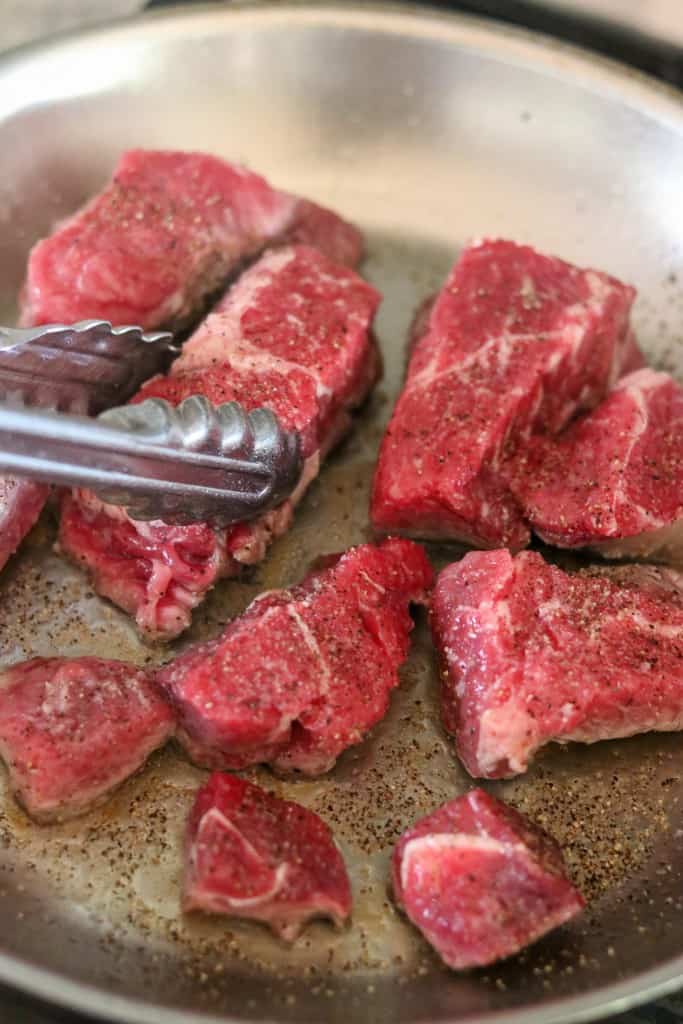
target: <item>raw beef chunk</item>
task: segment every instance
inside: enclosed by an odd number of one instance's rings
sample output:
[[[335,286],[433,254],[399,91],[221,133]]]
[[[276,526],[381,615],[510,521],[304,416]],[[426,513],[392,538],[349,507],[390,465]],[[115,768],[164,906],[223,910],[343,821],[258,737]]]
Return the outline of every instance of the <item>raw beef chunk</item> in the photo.
[[[124,153],[105,189],[32,249],[22,300],[21,323],[71,322],[92,317],[150,327],[182,328],[199,314],[212,294],[246,261],[270,243],[294,240],[315,246],[337,262],[355,267],[363,253],[360,233],[332,212],[311,202],[276,191],[256,174],[212,156],[194,153],[134,150]],[[46,487],[0,478],[0,568],[38,516],[48,492]],[[9,501],[2,493],[12,491]]]
[[[460,969],[483,966],[512,955],[576,915],[585,906],[582,896],[567,878],[562,853],[553,839],[510,807],[479,789],[452,800],[404,832],[394,852],[392,864],[393,886],[396,900],[449,967]]]
[[[525,546],[530,534],[507,484],[504,461],[537,428],[556,434],[578,410],[594,407],[617,377],[634,344],[628,322],[635,291],[603,273],[578,268],[507,241],[480,241],[465,249],[435,301],[418,313],[419,338],[413,347],[406,380],[381,447],[371,502],[371,516],[376,527],[417,536],[460,540],[482,547],[508,546],[515,549]]]
[[[458,754],[472,776],[495,778],[523,773],[537,750],[550,741],[588,743],[651,731],[674,731],[683,728],[683,604],[676,592],[676,577],[658,578],[631,573],[615,580],[605,573],[568,574],[548,564],[537,553],[525,552],[513,558],[508,551],[474,552],[442,571],[438,578],[431,607],[434,640],[442,658],[442,717],[447,730],[455,736]]]
[[[64,501],[59,540],[63,550],[91,570],[97,590],[135,616],[139,629],[151,636],[170,639],[189,625],[192,610],[219,578],[237,575],[243,565],[262,561],[271,540],[288,529],[294,507],[318,471],[322,458],[350,427],[352,410],[363,400],[378,377],[379,363],[371,326],[380,295],[352,271],[332,263],[311,247],[295,246],[267,253],[238,280],[214,311],[196,331],[166,377],[152,378],[133,401],[159,396],[175,404],[193,394],[204,393],[214,404],[236,399],[248,409],[264,406],[273,409],[285,427],[301,432],[305,465],[299,486],[286,502],[255,520],[217,531],[202,523],[171,527],[160,521],[132,522],[122,509],[101,503],[90,491],[78,491]]]
[[[19,546],[21,542],[37,521],[47,498],[49,491],[48,487],[29,480],[6,477],[0,477],[0,571]]]
[[[364,255],[364,240],[359,230],[332,211],[308,200],[290,196],[285,197],[296,200],[290,226],[277,241],[286,244],[301,244],[311,246],[318,249],[334,262],[353,268],[357,267]]]
[[[79,658],[38,658],[14,665],[0,674],[0,754],[8,767],[12,791],[30,815],[40,822],[63,820],[80,814],[103,801],[109,793],[142,766],[148,755],[166,741],[174,731],[174,718],[148,673],[124,662],[87,657]]]
[[[179,737],[193,761],[206,767],[236,769],[264,761],[283,771],[298,770],[310,776],[327,772],[344,749],[358,742],[387,712],[390,691],[399,683],[397,671],[407,654],[412,621],[408,610],[409,602],[424,602],[433,574],[422,549],[410,541],[388,540],[378,547],[364,544],[330,560],[328,565],[309,574],[298,587],[261,594],[216,640],[190,648],[162,669],[157,677],[177,711],[180,724]]]
[[[320,248],[333,259],[355,265],[363,250],[359,233],[331,212],[273,189],[263,178],[244,168],[207,154],[133,149],[123,154],[106,188],[32,249],[22,300],[22,323],[71,322],[94,317],[151,328],[162,326],[177,329],[196,317],[210,297],[246,259],[254,256],[268,244],[291,236]]]
[[[608,557],[651,556],[683,560],[683,387],[666,374],[643,369],[624,377],[595,411],[577,421],[559,439],[535,438],[528,450],[520,454],[516,461],[513,488],[534,531],[547,542],[562,547],[589,547]]]
[[[183,902],[183,910],[197,909],[265,922],[279,936],[288,941],[296,939],[307,922],[315,917],[327,917],[339,926],[350,916],[352,899],[350,885],[345,866],[330,829],[317,815],[296,803],[279,799],[238,777],[214,773],[198,792],[187,826]]]

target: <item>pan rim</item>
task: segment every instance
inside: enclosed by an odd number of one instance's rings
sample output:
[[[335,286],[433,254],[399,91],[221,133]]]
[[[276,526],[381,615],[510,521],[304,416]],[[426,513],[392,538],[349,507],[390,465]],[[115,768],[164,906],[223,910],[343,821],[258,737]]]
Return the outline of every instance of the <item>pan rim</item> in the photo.
[[[497,44],[499,59],[518,66],[542,70],[551,76],[565,79],[573,76],[577,87],[614,97],[634,109],[643,109],[647,116],[673,125],[683,132],[683,94],[671,84],[605,55],[556,38],[545,33],[466,12],[444,11],[427,0],[418,6],[415,0],[299,0],[232,0],[229,9],[219,0],[201,0],[188,7],[180,0],[174,0],[170,6],[112,19],[106,19],[78,30],[64,30],[49,38],[26,42],[0,52],[0,78],[34,59],[40,60],[70,46],[85,43],[97,36],[148,32],[152,38],[163,22],[167,31],[176,23],[188,21],[230,21],[236,23],[267,23],[275,17],[304,24],[327,24],[359,29],[377,28],[381,20],[385,31],[398,35],[437,39],[441,42],[464,46],[469,52],[490,54]]]
[[[241,25],[295,19],[301,24],[333,24],[362,31],[381,27],[390,35],[438,39],[441,45],[456,45],[471,53],[484,53],[509,64],[536,69],[598,95],[609,95],[652,120],[664,122],[683,136],[683,98],[673,87],[618,62],[548,36],[522,28],[508,26],[487,18],[400,3],[332,2],[328,0],[236,0],[229,8],[218,2],[174,7],[104,22],[73,32],[61,33],[48,41],[30,42],[7,51],[0,58],[0,81],[26,65],[104,35],[168,31],[189,21],[231,23],[238,32]],[[171,1008],[111,992],[92,984],[73,980],[0,949],[0,981],[28,995],[99,1019],[126,1024],[241,1024],[244,1018]],[[550,1000],[534,1006],[459,1017],[458,1024],[479,1024],[483,1019],[491,1024],[562,1024],[603,1019],[676,991],[683,982],[683,953],[666,962],[621,982],[600,986],[585,994]],[[278,1024],[277,1018],[268,1017],[261,1024]]]
[[[171,1008],[112,993],[89,983],[73,981],[50,969],[35,967],[18,957],[0,952],[0,982],[19,990],[27,995],[78,1013],[84,1013],[107,1024],[242,1024],[247,1018]],[[493,1011],[482,1017],[479,1013],[458,1018],[458,1024],[579,1024],[606,1019],[677,991],[683,976],[683,955],[629,980],[598,988],[584,995],[554,999],[531,1008]],[[281,1019],[270,1016],[259,1018],[259,1024],[281,1024]],[[430,1024],[429,1018],[422,1018],[414,1024]],[[328,1024],[324,1017],[309,1024]],[[97,1003],[106,994],[106,1008]],[[639,988],[634,984],[640,979],[643,983]]]

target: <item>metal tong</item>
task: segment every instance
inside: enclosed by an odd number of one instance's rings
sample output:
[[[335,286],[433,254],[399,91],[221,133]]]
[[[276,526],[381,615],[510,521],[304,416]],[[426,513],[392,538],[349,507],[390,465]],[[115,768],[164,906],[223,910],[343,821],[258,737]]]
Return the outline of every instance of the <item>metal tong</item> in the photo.
[[[160,398],[101,411],[132,396],[144,380],[165,368],[178,351],[167,332],[144,332],[137,326],[114,327],[106,321],[90,320],[71,325],[52,325],[28,329],[0,328],[0,431],[0,472],[63,485],[90,487],[102,500],[125,507],[131,518],[183,524],[204,520],[217,527],[252,518],[284,500],[297,484],[303,466],[298,433],[284,430],[270,409],[258,409],[248,413],[235,401],[214,407],[203,395],[191,396],[175,407]],[[95,421],[86,414],[100,413]]]

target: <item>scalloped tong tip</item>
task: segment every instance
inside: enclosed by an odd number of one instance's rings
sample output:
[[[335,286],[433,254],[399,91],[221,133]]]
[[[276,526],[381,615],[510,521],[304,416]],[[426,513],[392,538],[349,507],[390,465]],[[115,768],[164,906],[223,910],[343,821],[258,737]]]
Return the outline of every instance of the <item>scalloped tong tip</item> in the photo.
[[[132,518],[178,524],[206,521],[217,528],[256,517],[285,500],[297,485],[303,465],[298,433],[285,430],[269,409],[247,411],[235,401],[214,407],[203,395],[190,396],[176,407],[159,398],[109,409],[133,395],[144,381],[165,368],[179,351],[168,332],[145,332],[134,326],[113,327],[107,321],[91,320],[72,325],[53,325],[25,330],[0,328],[0,426],[0,471],[51,483],[92,489],[103,501],[123,506]],[[84,413],[101,413],[96,421]]]

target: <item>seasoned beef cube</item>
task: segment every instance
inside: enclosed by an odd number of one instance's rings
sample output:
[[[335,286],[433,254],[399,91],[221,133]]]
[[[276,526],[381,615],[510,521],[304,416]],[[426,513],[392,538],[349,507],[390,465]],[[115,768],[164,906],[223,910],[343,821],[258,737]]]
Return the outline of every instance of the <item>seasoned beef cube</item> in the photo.
[[[52,235],[33,246],[22,298],[22,324],[29,325],[52,322],[70,323],[89,318],[104,318],[116,324],[134,323],[146,328],[165,327],[178,329],[196,317],[212,294],[248,259],[255,257],[266,245],[291,237],[322,249],[333,259],[355,265],[363,249],[358,231],[333,214],[308,201],[274,190],[263,178],[247,169],[207,154],[171,151],[133,150],[123,153],[106,188],[58,226]]]
[[[401,836],[393,854],[392,869],[394,895],[413,923],[449,966],[458,970],[490,964],[514,954],[579,913],[585,904],[582,897],[566,876],[562,853],[553,839],[513,809],[477,788],[421,819]]]
[[[80,814],[105,800],[109,793],[140,768],[152,751],[164,744],[174,731],[174,716],[148,672],[123,662],[82,656],[78,658],[38,658],[16,664],[0,674],[0,755],[9,769],[11,789],[30,816],[41,822],[60,821]]]
[[[182,908],[187,911],[196,909],[264,922],[281,938],[293,942],[310,919],[326,916],[339,926],[350,916],[352,899],[350,884],[342,856],[336,846],[330,829],[316,814],[296,803],[279,799],[238,777],[215,772],[198,792],[187,826]]]
[[[283,771],[297,770],[312,776],[328,771],[343,750],[359,741],[386,714],[391,690],[399,684],[397,670],[407,655],[412,622],[408,609],[410,602],[423,602],[432,581],[432,571],[421,548],[408,540],[389,540],[380,546],[363,545],[346,552],[325,568],[310,573],[298,587],[261,594],[217,639],[191,647],[159,672],[158,679],[179,714],[179,737],[193,761],[206,767],[236,769],[264,761]]]
[[[587,547],[607,557],[646,557],[683,562],[683,387],[666,374],[644,369],[625,376],[593,412],[578,420],[559,438],[537,438],[516,460],[513,489],[533,530],[546,542],[565,548]]]
[[[379,362],[371,326],[380,295],[352,271],[333,263],[310,247],[294,246],[266,254],[240,278],[188,342],[167,376],[152,378],[132,401],[163,397],[173,404],[200,392],[216,404],[235,399],[247,409],[269,407],[286,427],[300,432],[305,462],[302,477],[293,494],[276,508],[251,521],[216,530],[203,523],[172,527],[161,521],[141,522],[131,520],[123,509],[102,503],[91,491],[81,490],[66,498],[61,519],[60,548],[91,571],[96,589],[133,615],[142,633],[162,639],[170,639],[190,625],[191,613],[218,579],[237,575],[244,566],[264,559],[270,540],[288,530],[296,504],[318,472],[322,459],[350,428],[352,411],[364,399],[379,375]]]
[[[556,434],[578,411],[596,405],[633,356],[635,343],[628,322],[635,290],[600,272],[581,269],[512,242],[485,240],[466,247],[434,302],[419,312],[407,377],[382,444],[373,487],[370,516],[377,527],[414,536],[460,540],[479,547],[525,547],[530,533],[506,479],[506,459],[537,430]]]
[[[590,743],[650,731],[674,731],[683,728],[683,603],[674,575],[656,578],[632,572],[617,579],[603,573],[566,574],[530,551],[512,557],[508,551],[474,552],[443,570],[437,580],[432,603],[432,629],[442,661],[442,717],[447,730],[455,737],[458,754],[472,777],[508,777],[524,772],[536,751],[550,741]]]

